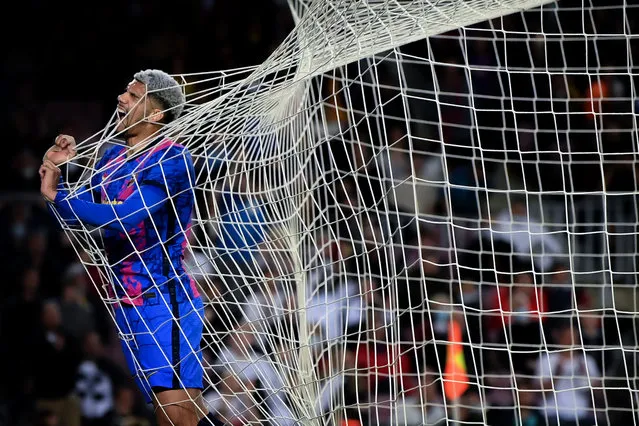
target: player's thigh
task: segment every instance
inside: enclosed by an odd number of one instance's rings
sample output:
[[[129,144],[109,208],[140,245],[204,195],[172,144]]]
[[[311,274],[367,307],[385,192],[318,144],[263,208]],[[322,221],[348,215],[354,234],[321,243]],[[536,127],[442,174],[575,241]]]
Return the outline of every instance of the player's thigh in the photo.
[[[174,363],[174,359],[175,355],[173,349],[176,343],[177,330],[179,329],[179,325],[174,316],[171,306],[164,303],[150,304],[152,303],[146,303],[139,308],[135,316],[134,328],[135,332],[135,339],[137,347],[137,360],[141,368],[146,371],[152,372],[164,368],[170,368]]]
[[[203,384],[203,378],[202,351],[201,346],[203,327],[203,311],[201,299],[197,298],[180,304],[179,337],[179,363],[176,370],[179,377],[180,386],[187,388],[202,388]]]
[[[168,388],[185,387],[201,388],[202,372],[200,343],[202,336],[203,324],[202,301],[198,298],[191,300],[186,300],[175,305],[162,303],[145,305],[140,311],[139,322],[137,326],[138,334],[136,339],[138,360],[142,369],[148,373],[151,386],[156,386]]]
[[[198,355],[202,352],[200,347],[203,332],[204,312],[202,302],[200,298],[197,298],[180,303],[179,309],[180,315],[179,321],[180,341],[180,355],[183,360],[190,355]]]

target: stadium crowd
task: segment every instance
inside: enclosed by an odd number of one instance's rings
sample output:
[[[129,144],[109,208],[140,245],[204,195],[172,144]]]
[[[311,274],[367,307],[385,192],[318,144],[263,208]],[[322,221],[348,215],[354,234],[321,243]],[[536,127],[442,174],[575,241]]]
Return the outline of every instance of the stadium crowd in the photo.
[[[362,141],[330,145],[340,191],[331,216],[334,226],[306,279],[312,296],[307,319],[321,331],[316,353],[332,354],[315,372],[322,383],[319,410],[328,414],[338,393],[346,402],[342,416],[369,425],[446,424],[446,418],[494,425],[593,424],[631,424],[634,420],[625,358],[619,346],[634,323],[601,308],[601,283],[579,282],[563,235],[546,226],[543,205],[557,202],[557,195],[539,196],[537,215],[526,192],[608,192],[598,219],[624,213],[617,227],[638,223],[633,205],[638,175],[635,169],[636,140],[632,100],[633,76],[584,74],[488,72],[480,66],[493,67],[507,55],[509,67],[548,69],[583,67],[584,48],[597,52],[592,69],[627,69],[626,39],[622,36],[586,45],[551,39],[544,45],[515,35],[496,48],[480,30],[469,32],[471,45],[465,55],[455,35],[430,40],[437,66],[406,65],[406,81],[424,92],[411,107],[422,127],[408,129],[404,121],[387,118],[387,130],[375,140],[362,131]],[[115,83],[141,68],[160,68],[175,73],[225,69],[253,64],[265,58],[292,28],[289,9],[281,2],[256,0],[239,9],[226,0],[191,2],[169,11],[154,3],[118,1],[72,7],[82,18],[69,25],[63,5],[30,0],[17,7],[38,11],[31,26],[46,35],[34,47],[26,38],[12,41],[2,69],[7,141],[3,162],[0,251],[5,279],[0,320],[2,372],[0,379],[0,426],[152,426],[153,418],[127,373],[111,317],[68,238],[60,230],[38,193],[40,157],[58,133],[74,133],[79,140],[102,127],[114,106]],[[285,329],[296,302],[275,275],[256,291],[242,292],[223,280],[216,281],[227,300],[212,298],[206,314],[216,335],[225,341],[206,341],[205,358],[217,379],[204,397],[236,426],[278,417],[278,424],[288,424],[294,408],[266,354],[278,352],[273,336]],[[455,404],[447,402],[442,383],[451,319],[461,324],[469,387]],[[381,61],[379,78],[388,83],[383,93],[386,117],[403,117],[404,103],[395,101],[398,76]],[[624,25],[637,25],[613,18],[602,8],[589,21],[599,33],[624,34]],[[581,32],[582,17],[561,16],[562,31]],[[627,270],[613,271],[612,281],[636,280],[634,257]],[[236,302],[236,334],[219,313]],[[141,38],[114,32],[111,22],[134,25]],[[406,53],[426,57],[425,41],[406,46]],[[402,185],[412,173],[424,183],[403,192]],[[250,253],[238,252],[233,263],[253,264]],[[516,16],[501,22],[506,30],[522,27]],[[364,98],[349,101],[364,106],[367,90],[351,90]],[[430,86],[434,72],[439,83],[437,100]],[[516,116],[502,113],[512,107],[529,113]],[[223,206],[250,204],[250,200],[234,199]],[[529,31],[542,32],[538,22],[527,22]],[[585,223],[579,212],[570,212],[575,223]],[[254,239],[265,238],[261,230],[250,229]],[[452,186],[444,187],[444,163]],[[582,194],[569,202],[593,202]],[[574,232],[598,230],[587,223]],[[341,340],[324,353],[320,345]],[[505,189],[516,190],[519,196],[502,196]],[[398,211],[396,215],[372,214],[384,210]],[[603,258],[601,251],[590,253],[592,258]],[[466,62],[473,68],[454,67]]]

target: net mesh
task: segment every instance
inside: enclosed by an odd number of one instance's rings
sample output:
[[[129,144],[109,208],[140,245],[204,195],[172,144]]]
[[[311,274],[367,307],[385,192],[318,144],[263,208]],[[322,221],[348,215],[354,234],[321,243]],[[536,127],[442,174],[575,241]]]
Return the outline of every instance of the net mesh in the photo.
[[[245,69],[178,76],[188,96],[184,114],[164,129],[166,136],[186,146],[194,158],[196,207],[184,262],[206,301],[202,349],[205,372],[204,398],[209,408],[233,424],[419,425],[424,424],[533,424],[527,421],[636,424],[636,195],[636,96],[637,6],[627,1],[537,1],[507,0],[387,1],[289,1],[297,27],[263,64]],[[118,302],[105,290],[118,284],[95,229],[62,223],[86,266],[97,271],[95,282],[110,309]],[[73,165],[84,173],[71,184],[72,189],[85,188],[105,147],[119,142],[114,117],[105,129],[80,144]]]

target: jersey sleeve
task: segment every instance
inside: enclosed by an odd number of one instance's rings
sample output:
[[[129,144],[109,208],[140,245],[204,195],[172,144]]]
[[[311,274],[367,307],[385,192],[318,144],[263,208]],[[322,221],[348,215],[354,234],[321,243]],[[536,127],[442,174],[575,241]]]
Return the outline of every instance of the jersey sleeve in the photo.
[[[105,162],[108,152],[107,155],[103,156],[97,164],[94,172],[90,179],[90,185],[84,185],[74,191],[73,192],[73,197],[86,202],[93,202],[98,190],[97,183],[99,180],[99,174],[98,172]],[[66,225],[77,225],[79,222],[77,216],[67,209],[57,209],[58,214],[59,214]],[[58,194],[62,194],[68,198],[71,191],[68,184],[67,184],[61,174],[57,187]],[[55,214],[52,210],[53,203],[48,203],[48,208],[51,214]]]
[[[91,204],[96,204],[94,201],[99,198],[100,171],[117,153],[119,147],[112,147],[104,152],[102,156],[95,166],[94,171],[90,179],[90,185],[85,185],[71,192],[69,186],[61,175],[57,188],[58,193],[53,203],[47,203],[49,211],[54,214],[54,206],[56,211],[66,225],[77,225],[83,220],[72,207],[73,204],[82,205],[80,202]],[[82,213],[82,206],[80,210]]]
[[[128,231],[136,226],[160,208],[167,195],[162,189],[151,185],[141,185],[136,191],[120,204],[101,204],[71,196],[64,190],[59,190],[54,201],[54,205],[63,218],[73,218],[83,223],[97,227],[106,227],[111,229]]]

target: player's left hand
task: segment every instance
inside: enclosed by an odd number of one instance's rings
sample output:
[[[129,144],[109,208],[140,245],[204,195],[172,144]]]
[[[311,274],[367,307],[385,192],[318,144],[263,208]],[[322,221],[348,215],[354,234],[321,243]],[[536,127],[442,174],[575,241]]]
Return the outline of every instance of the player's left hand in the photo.
[[[72,136],[66,135],[58,135],[55,140],[54,145],[45,153],[43,161],[49,160],[55,165],[59,165],[73,158],[76,154],[76,145],[75,140]]]
[[[45,160],[41,166],[39,172],[41,179],[41,193],[45,199],[51,202],[54,201],[57,194],[57,186],[61,172],[59,168],[49,160]]]

